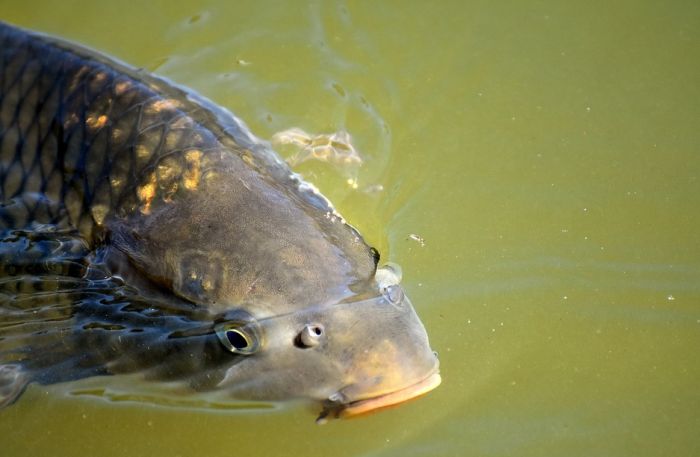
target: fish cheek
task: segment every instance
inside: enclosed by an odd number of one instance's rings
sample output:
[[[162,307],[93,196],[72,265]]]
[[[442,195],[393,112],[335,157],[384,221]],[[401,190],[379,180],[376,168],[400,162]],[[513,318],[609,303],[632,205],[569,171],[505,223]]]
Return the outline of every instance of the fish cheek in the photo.
[[[323,400],[332,393],[337,391],[345,385],[348,369],[354,359],[356,350],[352,346],[352,342],[348,345],[342,331],[338,334],[338,322],[327,316],[318,316],[302,324],[293,342],[293,354],[297,362],[297,372],[300,388],[304,390],[304,396]]]
[[[325,337],[326,326],[319,330],[320,319],[299,319],[293,315],[266,320],[262,322],[264,337],[258,351],[253,355],[245,357],[233,366],[228,367],[222,381],[218,383],[219,388],[228,390],[234,398],[277,400],[296,398],[306,398],[316,400],[323,400],[342,387],[342,374]],[[318,335],[320,337],[318,343],[312,343]],[[321,335],[316,334],[321,329]]]

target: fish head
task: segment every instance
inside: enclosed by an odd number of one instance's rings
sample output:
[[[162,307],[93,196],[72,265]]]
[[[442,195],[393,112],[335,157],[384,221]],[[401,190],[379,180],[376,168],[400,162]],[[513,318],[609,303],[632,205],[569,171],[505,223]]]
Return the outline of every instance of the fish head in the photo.
[[[354,284],[371,280],[375,272],[378,254],[367,245],[357,231],[346,223],[317,193],[299,188],[299,184],[289,183],[283,185],[276,180],[262,179],[245,167],[228,172],[216,169],[204,173],[198,190],[185,193],[169,202],[153,203],[147,215],[137,214],[110,223],[111,242],[125,257],[121,270],[134,269],[135,275],[147,278],[160,289],[214,312],[222,312],[242,304],[257,317],[290,312],[314,304],[334,303],[356,294],[350,287]]]
[[[218,388],[240,399],[278,400],[304,398],[322,401],[325,416],[346,416],[401,402],[435,388],[440,381],[437,358],[430,347],[426,331],[401,285],[397,268],[376,268],[380,257],[319,193],[293,177],[287,168],[264,167],[280,172],[273,176],[237,164],[237,157],[228,154],[230,169],[203,166],[198,188],[165,202],[152,201],[147,214],[111,224],[111,241],[140,276],[148,278],[163,289],[215,315],[224,316],[239,308],[251,319],[217,320],[214,329],[224,350],[232,352],[231,362],[217,365]]]
[[[231,327],[225,323],[218,325],[217,334],[225,347],[236,353],[236,340],[244,347],[255,348],[244,358],[228,368],[218,387],[231,393],[234,397],[252,399],[273,399],[304,398],[321,401],[324,407],[322,418],[351,416],[405,401],[423,394],[436,387],[440,382],[437,356],[430,347],[427,334],[410,301],[398,283],[388,284],[382,282],[381,268],[378,275],[355,300],[348,300],[332,305],[314,306],[284,315],[270,317],[257,321],[255,326]]]

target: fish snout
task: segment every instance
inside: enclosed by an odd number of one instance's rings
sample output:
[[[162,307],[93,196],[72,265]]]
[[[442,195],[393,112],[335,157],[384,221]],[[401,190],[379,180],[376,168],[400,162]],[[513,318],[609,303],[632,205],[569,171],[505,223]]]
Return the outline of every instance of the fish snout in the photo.
[[[356,354],[349,370],[345,385],[328,397],[318,421],[322,422],[328,418],[354,416],[401,403],[421,396],[437,387],[441,382],[437,353],[431,349],[424,328],[411,308],[404,316],[404,323],[403,332],[397,333],[390,332],[383,338],[374,342],[371,348]]]
[[[381,376],[362,383],[352,384],[329,396],[328,400],[324,403],[324,407],[317,419],[317,423],[322,424],[332,418],[346,418],[368,413],[412,400],[422,396],[439,386],[442,380],[439,371],[439,362],[435,353],[435,362],[433,370],[424,378],[416,382],[410,383],[403,387],[373,395],[367,393],[373,391],[377,386],[382,384]]]

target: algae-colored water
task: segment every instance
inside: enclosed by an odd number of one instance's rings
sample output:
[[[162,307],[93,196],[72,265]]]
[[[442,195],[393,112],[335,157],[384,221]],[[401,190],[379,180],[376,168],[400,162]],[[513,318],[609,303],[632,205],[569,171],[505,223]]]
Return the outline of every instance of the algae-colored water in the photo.
[[[388,259],[403,265],[405,285],[440,355],[444,384],[421,400],[360,419],[315,426],[309,409],[293,405],[276,410],[219,412],[65,397],[35,386],[15,405],[0,413],[1,456],[253,456],[257,455],[488,456],[691,456],[700,454],[700,94],[700,3],[691,1],[537,2],[180,2],[24,2],[0,1],[0,19],[78,41],[189,86],[235,112],[263,139],[292,126],[319,133],[348,129],[365,161],[357,176],[357,190],[347,184],[348,175],[322,163],[299,168]],[[423,245],[408,235],[422,236]]]

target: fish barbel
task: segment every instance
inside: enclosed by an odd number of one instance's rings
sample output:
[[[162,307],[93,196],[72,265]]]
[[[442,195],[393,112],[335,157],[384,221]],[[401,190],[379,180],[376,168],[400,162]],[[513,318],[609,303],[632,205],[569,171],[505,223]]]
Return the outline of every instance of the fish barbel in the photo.
[[[291,171],[266,143],[255,138],[241,120],[197,94],[78,45],[0,23],[0,407],[14,403],[30,382],[49,384],[94,376],[141,373],[147,380],[179,382],[190,391],[223,391],[238,399],[274,400],[304,398],[323,402],[322,418],[359,414],[421,395],[439,385],[438,363],[423,326],[400,285],[400,275],[393,266],[378,267],[379,256],[316,189]]]

